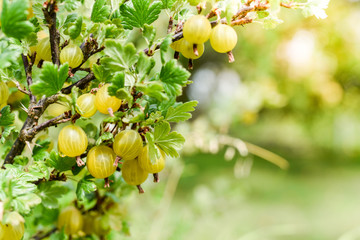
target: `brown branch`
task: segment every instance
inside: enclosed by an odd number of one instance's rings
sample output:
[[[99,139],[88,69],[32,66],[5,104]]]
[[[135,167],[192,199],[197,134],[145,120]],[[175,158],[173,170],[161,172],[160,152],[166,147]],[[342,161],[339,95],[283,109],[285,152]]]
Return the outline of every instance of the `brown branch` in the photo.
[[[30,96],[31,93],[29,91],[28,92],[24,86],[24,89],[22,89],[19,82],[13,80],[13,81],[15,84],[18,90],[23,93]]]
[[[57,65],[59,66],[60,64],[60,48],[59,50],[60,42],[60,34],[56,27],[56,12],[58,11],[57,7],[56,0],[48,0],[48,1],[44,3],[42,10],[49,29],[50,42],[51,48],[52,62]]]
[[[21,154],[25,147],[27,141],[30,143],[35,136],[36,135],[27,133],[32,129],[37,126],[40,117],[49,105],[57,101],[58,99],[58,95],[54,95],[47,98],[43,98],[39,100],[37,104],[30,104],[28,111],[28,116],[18,136],[9,152],[6,157],[2,167],[3,169],[5,164],[13,164],[15,157]]]
[[[36,52],[31,58],[29,63],[28,57],[23,54],[21,54],[24,66],[26,77],[28,88],[28,92],[25,94],[29,95],[31,103],[35,103],[36,102],[36,98],[31,92],[30,87],[32,84],[32,69],[33,63],[35,59],[36,55]],[[19,87],[17,88],[21,91],[19,88]]]
[[[232,27],[233,26],[237,25],[241,25],[248,24],[253,22],[253,19],[247,18],[241,18],[243,19],[239,19],[231,22]]]
[[[95,77],[94,73],[91,72],[83,78],[78,81],[75,83],[67,87],[62,89],[61,91],[63,94],[67,94],[71,93],[72,88],[75,86],[81,88],[79,89],[83,89],[86,88],[89,83],[93,80],[95,79]]]
[[[32,239],[35,240],[40,240],[46,238],[50,236],[57,231],[57,230],[56,226],[55,228],[51,229],[49,232],[45,233],[40,232],[33,236]]]
[[[266,10],[270,8],[270,4],[262,4],[261,3],[251,6],[249,6],[249,5],[240,9],[233,17],[232,20],[236,20],[237,19],[246,17],[246,16],[249,12],[258,11],[262,11]]]
[[[27,134],[31,136],[34,136],[41,131],[52,126],[55,126],[61,123],[63,123],[67,122],[71,120],[70,115],[71,117],[71,110],[60,115],[45,122],[41,124],[36,126],[28,131]]]

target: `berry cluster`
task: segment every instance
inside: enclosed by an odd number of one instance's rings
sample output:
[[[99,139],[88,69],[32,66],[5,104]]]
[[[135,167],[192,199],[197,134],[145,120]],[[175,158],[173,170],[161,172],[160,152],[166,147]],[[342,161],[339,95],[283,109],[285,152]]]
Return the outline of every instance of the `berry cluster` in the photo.
[[[228,25],[221,23],[217,24],[214,28],[206,17],[202,15],[194,15],[188,19],[185,23],[183,27],[183,37],[179,40],[172,43],[171,46],[175,51],[175,58],[178,58],[179,51],[184,57],[189,59],[189,68],[192,68],[192,60],[200,58],[204,52],[204,43],[210,39],[210,44],[214,50],[220,53],[227,53],[229,57],[229,62],[233,62],[234,58],[232,52],[237,42],[237,35],[234,29]]]

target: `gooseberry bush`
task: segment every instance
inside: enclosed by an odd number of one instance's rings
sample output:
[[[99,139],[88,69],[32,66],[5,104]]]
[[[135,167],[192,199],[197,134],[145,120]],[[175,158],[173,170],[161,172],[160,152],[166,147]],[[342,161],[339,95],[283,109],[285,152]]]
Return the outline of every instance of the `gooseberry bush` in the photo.
[[[141,185],[151,174],[155,182],[159,182],[159,173],[165,168],[166,162],[178,157],[185,140],[181,134],[171,129],[176,123],[189,120],[197,105],[196,101],[178,102],[184,87],[191,84],[189,71],[194,67],[193,60],[200,58],[205,50],[205,44],[209,39],[211,48],[219,53],[228,55],[230,63],[236,61],[232,52],[236,45],[238,36],[235,30],[246,24],[255,23],[263,24],[264,28],[273,28],[283,21],[277,17],[281,7],[301,9],[306,16],[314,15],[324,19],[328,0],[281,1],[277,0],[225,0],[221,1],[139,0],[1,0],[0,66],[0,158],[0,239],[117,239],[122,234],[130,234],[126,216],[127,209],[122,200],[137,187],[139,193],[145,193]],[[189,60],[189,65],[184,67],[178,61],[180,54]]]

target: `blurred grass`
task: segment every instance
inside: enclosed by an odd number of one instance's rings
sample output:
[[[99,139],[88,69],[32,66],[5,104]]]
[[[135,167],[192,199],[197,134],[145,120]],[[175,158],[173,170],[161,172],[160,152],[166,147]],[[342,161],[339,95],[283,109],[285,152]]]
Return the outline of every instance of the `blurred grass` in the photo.
[[[285,171],[253,155],[228,161],[224,160],[225,149],[214,155],[195,151],[185,154],[184,161],[170,160],[165,172],[160,175],[165,180],[156,185],[147,182],[144,187],[149,190],[142,196],[134,195],[131,200],[132,226],[132,239],[180,240],[184,239],[255,240],[351,240],[360,239],[360,133],[360,79],[360,29],[358,25],[360,18],[360,1],[340,1],[332,0],[327,11],[329,17],[323,21],[312,18],[304,19],[300,12],[284,9],[281,15],[284,22],[276,30],[264,31],[260,25],[253,24],[243,27],[237,27],[239,41],[234,53],[236,62],[229,66],[226,55],[215,53],[207,44],[204,56],[195,62],[194,83],[187,90],[187,98],[196,97],[201,103],[193,116],[207,120],[207,126],[192,122],[192,131],[199,131],[199,135],[191,141],[193,145],[216,132],[236,137],[271,151],[289,161],[291,167]],[[180,172],[178,185],[174,184]],[[247,175],[250,166],[252,171]]]
[[[192,164],[185,168],[185,173],[190,169],[198,168],[199,170],[190,175],[182,177],[169,210],[167,211],[161,200],[161,196],[166,195],[164,181],[155,188],[151,188],[151,192],[141,196],[134,196],[130,207],[132,214],[132,239],[238,239],[242,240],[259,239],[297,239],[314,239],[318,240],[337,239],[343,234],[359,226],[360,220],[358,199],[360,199],[359,187],[360,183],[359,169],[349,168],[326,169],[316,174],[294,175],[271,168],[257,165],[258,158],[250,176],[244,179],[235,179],[232,166],[224,166],[221,157],[207,156],[199,157],[191,160]],[[150,234],[154,224],[158,230],[155,238]],[[210,167],[203,171],[203,163],[209,163]],[[216,158],[219,163],[217,172],[215,165]],[[166,219],[159,219],[159,210],[162,215]],[[151,198],[150,194],[155,194],[155,198]]]

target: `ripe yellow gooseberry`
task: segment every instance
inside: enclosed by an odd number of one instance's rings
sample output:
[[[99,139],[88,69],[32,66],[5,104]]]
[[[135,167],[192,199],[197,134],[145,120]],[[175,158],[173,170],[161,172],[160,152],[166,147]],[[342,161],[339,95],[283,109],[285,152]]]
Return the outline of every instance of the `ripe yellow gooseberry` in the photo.
[[[110,96],[108,92],[108,88],[110,85],[111,84],[106,84],[100,88],[96,94],[95,103],[95,105],[98,111],[104,114],[109,114],[109,109],[111,109],[111,111],[116,111],[120,108],[122,101],[114,96]]]
[[[36,62],[36,64],[41,60],[52,62],[51,49],[49,37],[46,37],[38,41],[38,43],[35,48],[36,53],[37,52],[35,64]]]
[[[182,42],[184,40],[182,37],[180,40],[173,42],[170,44],[170,47],[174,50],[178,52],[181,52]]]
[[[69,67],[74,68],[78,67],[82,62],[83,60],[83,55],[82,51],[79,46],[78,46],[74,44],[69,44],[69,45],[65,47],[61,50],[60,57],[60,62],[63,64],[67,62],[69,65]]]
[[[162,150],[157,148],[157,149],[159,152],[159,158],[154,159],[153,162],[151,160],[149,154],[149,145],[145,145],[147,146],[144,146],[141,154],[138,159],[139,164],[142,169],[149,173],[158,173],[164,169],[165,165],[165,158],[166,158],[165,154]]]
[[[46,115],[48,115],[50,117],[56,117],[66,112],[71,110],[71,107],[67,104],[69,103],[61,102],[60,101],[55,103],[54,103],[48,106],[46,110]]]
[[[213,28],[210,38],[210,42],[213,49],[218,52],[222,53],[226,53],[230,51],[236,46],[237,42],[237,35],[235,31],[232,27],[225,24],[219,24]]]
[[[128,160],[123,162],[122,169],[121,168],[122,175],[125,181],[126,182],[130,185],[139,185],[141,184],[147,179],[148,173],[141,168],[139,164],[137,159],[133,159],[135,160]]]
[[[61,212],[58,218],[57,228],[60,230],[64,227],[65,234],[69,235],[76,234],[82,229],[83,225],[83,218],[80,211],[76,208],[73,206],[69,206],[64,209]]]
[[[7,222],[4,222],[0,221],[0,240],[18,240],[22,239],[25,230],[24,223],[24,219],[19,213],[15,212],[10,212],[7,216],[6,218]]]
[[[189,42],[193,44],[202,44],[208,40],[210,36],[211,32],[211,25],[209,21],[205,16],[201,15],[195,15],[191,17],[185,22],[183,29],[183,35],[185,39]]]
[[[16,90],[16,91],[10,94],[7,101],[8,104],[14,104],[14,103],[22,100],[22,99],[27,95],[22,92],[18,90]],[[15,83],[11,81],[7,83],[7,86],[10,88],[17,88]]]
[[[58,150],[63,154],[70,157],[75,157],[79,156],[83,153],[84,153],[88,145],[88,140],[86,135],[83,129],[75,125],[71,124],[63,128],[60,132],[58,136]]]
[[[141,152],[143,144],[141,137],[137,131],[133,130],[124,130],[116,135],[113,145],[113,148],[117,156],[122,157],[120,158],[126,161],[127,160],[132,160],[139,156]]]
[[[80,113],[82,117],[89,118],[93,116],[96,112],[97,110],[95,104],[95,95],[90,93],[89,93],[81,95],[77,100],[76,103],[80,111],[79,110],[79,115]]]
[[[88,170],[93,177],[98,178],[106,178],[112,175],[116,170],[116,166],[113,165],[115,160],[116,156],[112,149],[106,146],[101,145],[99,146],[92,147],[87,156],[87,161],[86,163]]]
[[[183,55],[185,57],[189,59],[197,59],[201,57],[203,55],[204,51],[204,44],[198,44],[197,47],[198,55],[195,55],[193,47],[193,44],[189,43],[187,40],[183,39],[181,46],[181,50],[180,51]]]
[[[8,86],[4,83],[6,82],[0,81],[0,105],[6,104],[9,96],[9,91]]]

